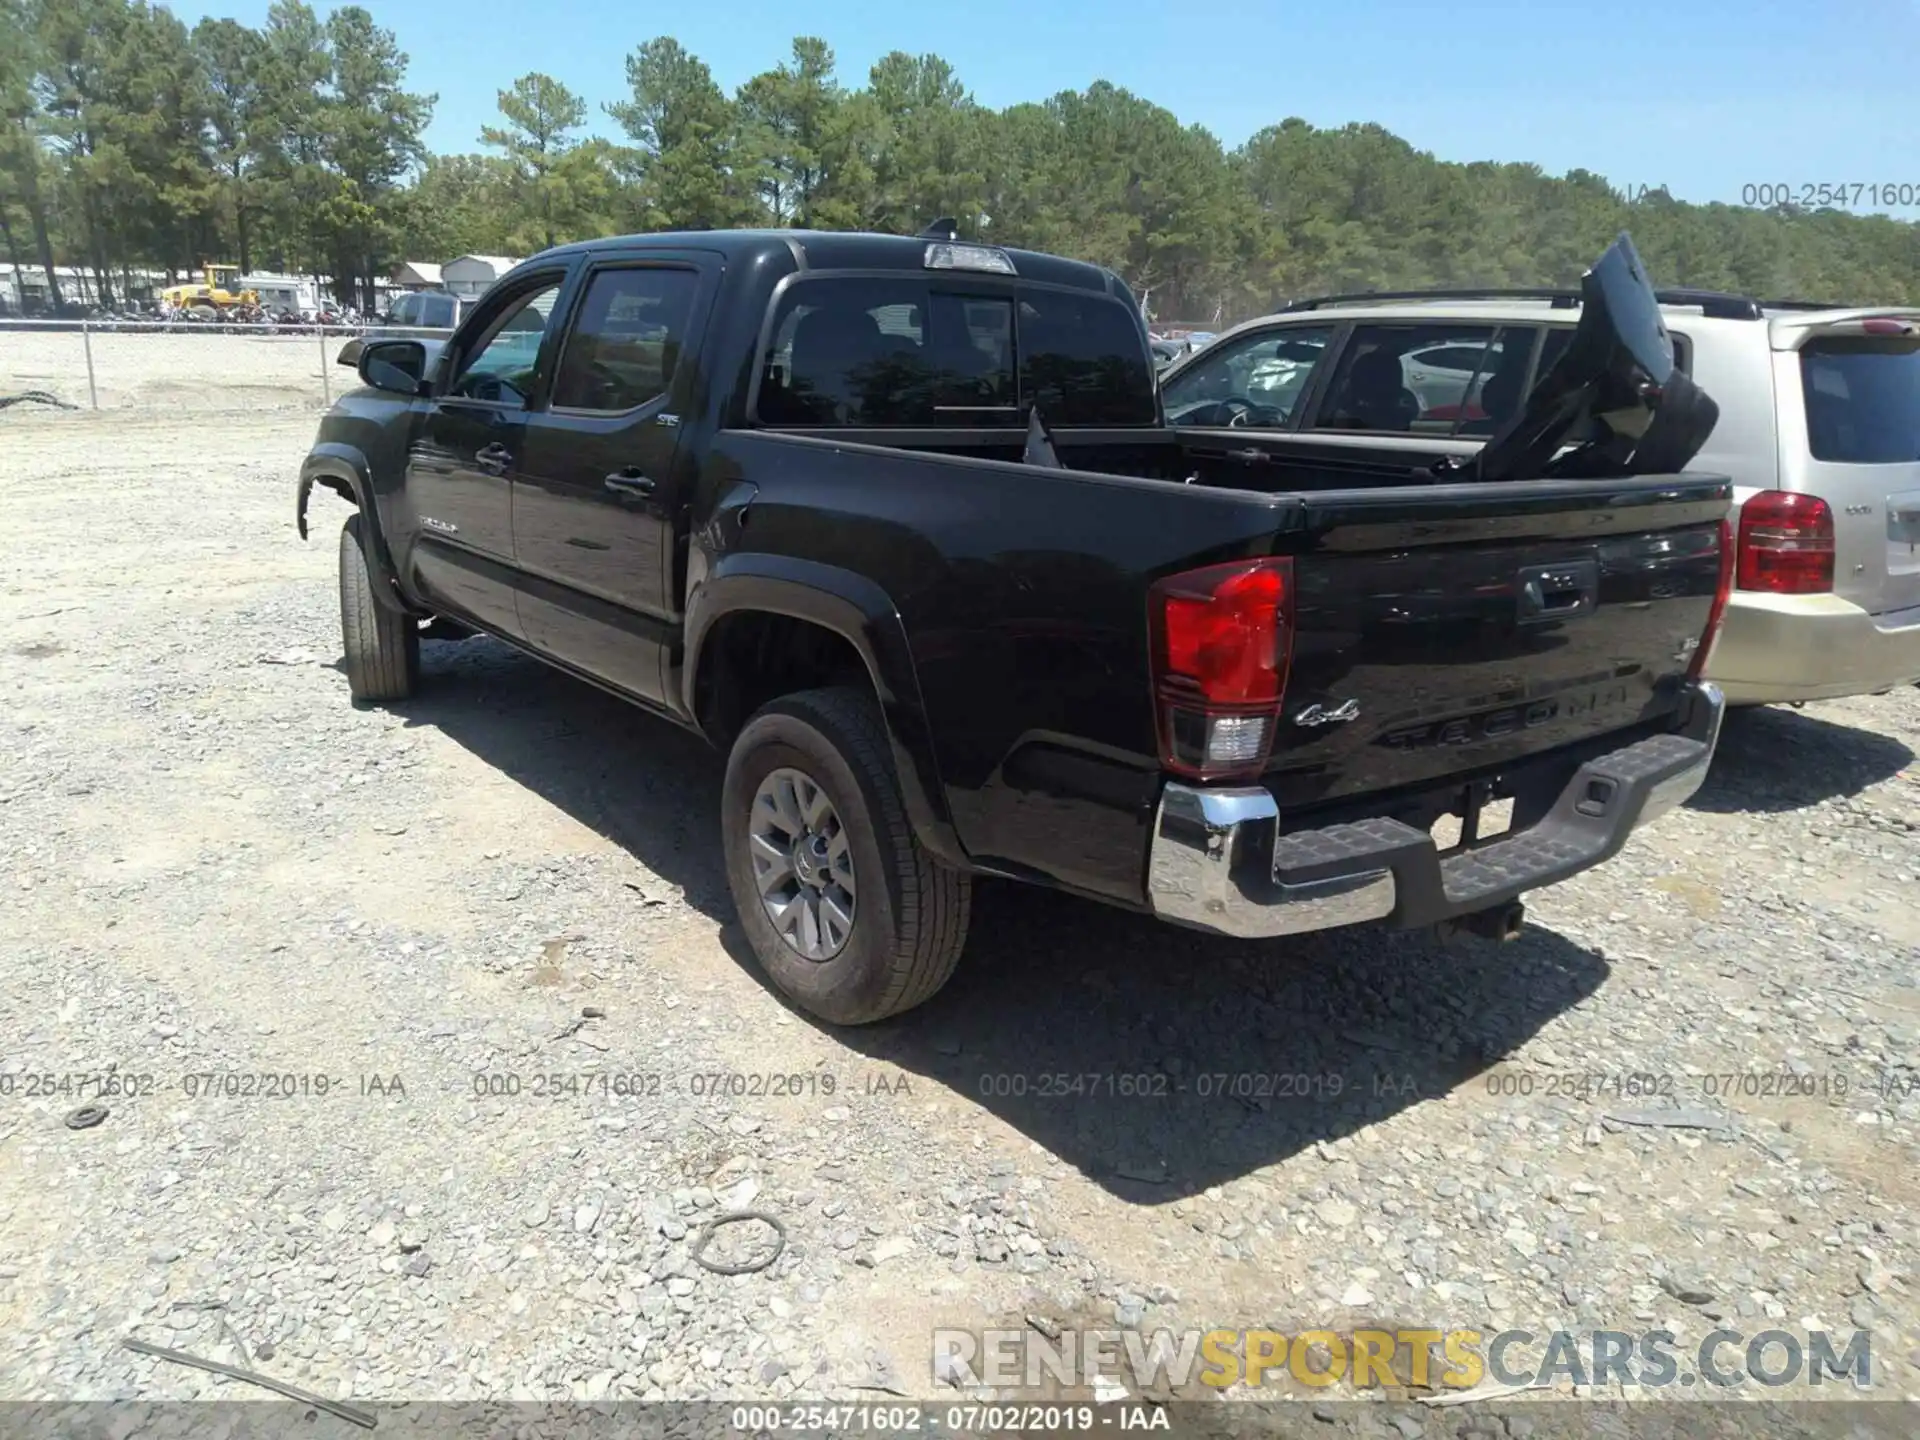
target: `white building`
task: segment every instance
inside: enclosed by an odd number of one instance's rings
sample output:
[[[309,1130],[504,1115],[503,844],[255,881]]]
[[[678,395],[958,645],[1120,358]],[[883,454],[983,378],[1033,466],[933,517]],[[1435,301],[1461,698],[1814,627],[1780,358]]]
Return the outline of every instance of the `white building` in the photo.
[[[396,267],[391,277],[394,288],[401,290],[436,290],[442,288],[444,282],[441,265],[420,261],[407,261]]]
[[[466,255],[446,263],[440,271],[443,287],[454,294],[467,297],[476,297],[482,294],[501,277],[520,262],[516,259],[496,256]]]

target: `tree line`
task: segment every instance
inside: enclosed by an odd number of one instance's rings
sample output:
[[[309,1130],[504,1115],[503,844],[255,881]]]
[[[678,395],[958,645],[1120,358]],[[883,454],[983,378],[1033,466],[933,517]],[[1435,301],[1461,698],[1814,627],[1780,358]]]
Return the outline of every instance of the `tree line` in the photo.
[[[331,278],[338,299],[371,307],[373,284],[402,259],[443,261],[461,253],[524,255],[556,243],[605,233],[759,225],[915,232],[937,216],[956,216],[969,237],[1088,258],[1122,273],[1157,316],[1224,323],[1303,294],[1393,286],[1570,284],[1619,229],[1630,230],[1659,283],[1785,298],[1920,302],[1920,226],[1878,215],[1685,203],[1662,191],[1629,195],[1585,169],[1554,177],[1529,164],[1444,162],[1375,124],[1326,129],[1286,118],[1233,149],[1164,108],[1107,82],[998,110],[982,105],[938,55],[886,54],[857,86],[843,83],[824,40],[798,37],[784,61],[727,93],[700,59],[666,36],[642,42],[626,59],[627,95],[603,107],[620,139],[588,134],[589,102],[553,76],[526,74],[498,93],[498,120],[479,131],[472,153],[431,154],[422,139],[438,97],[407,89],[408,55],[359,5],[321,13],[302,0],[276,0],[261,28],[210,18],[189,29],[166,8],[139,0],[0,0],[0,242],[13,269],[42,269],[58,300],[55,265],[83,266],[108,304],[134,266],[191,274],[204,259]]]

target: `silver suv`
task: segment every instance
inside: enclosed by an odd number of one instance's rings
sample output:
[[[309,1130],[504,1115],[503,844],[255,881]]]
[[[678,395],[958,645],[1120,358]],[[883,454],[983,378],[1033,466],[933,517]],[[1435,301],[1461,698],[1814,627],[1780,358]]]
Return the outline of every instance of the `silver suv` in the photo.
[[[1920,680],[1920,309],[1828,307],[1691,291],[1661,291],[1660,299],[1678,363],[1720,406],[1719,423],[1692,466],[1734,478],[1738,548],[1733,596],[1707,671],[1733,705],[1804,701],[1886,690]],[[1507,420],[1566,347],[1579,316],[1578,290],[1372,293],[1300,301],[1278,314],[1245,323],[1165,370],[1160,380],[1169,423],[1195,433],[1288,435],[1293,462],[1340,471],[1361,455],[1404,446],[1410,466],[1474,452]]]

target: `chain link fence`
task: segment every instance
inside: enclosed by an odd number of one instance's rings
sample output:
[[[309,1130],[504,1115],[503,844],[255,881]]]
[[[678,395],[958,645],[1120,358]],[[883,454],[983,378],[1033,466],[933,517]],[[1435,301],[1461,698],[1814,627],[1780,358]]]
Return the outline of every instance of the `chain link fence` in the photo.
[[[440,339],[450,332],[387,329],[379,326],[249,325],[209,322],[38,320],[0,320],[0,407],[27,396],[78,409],[157,413],[239,412],[322,408],[359,381],[353,369],[336,363],[342,347],[354,336],[377,331]]]

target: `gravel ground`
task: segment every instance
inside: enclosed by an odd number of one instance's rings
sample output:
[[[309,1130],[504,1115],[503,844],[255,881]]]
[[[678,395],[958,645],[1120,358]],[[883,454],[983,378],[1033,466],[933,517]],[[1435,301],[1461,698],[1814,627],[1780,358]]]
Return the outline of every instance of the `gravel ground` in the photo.
[[[983,884],[969,954],[951,988],[925,1010],[864,1032],[829,1033],[783,1007],[747,963],[717,860],[719,763],[697,741],[489,641],[427,645],[422,696],[392,710],[354,710],[340,674],[333,540],[345,507],[316,496],[314,542],[293,534],[292,478],[313,430],[310,410],[179,432],[163,415],[24,414],[0,414],[9,463],[0,481],[0,936],[0,1399],[229,1398],[251,1390],[119,1348],[130,1334],[358,1401],[959,1396],[930,1366],[933,1330],[997,1326],[1672,1329],[1683,1351],[1713,1329],[1870,1329],[1877,1396],[1920,1394],[1916,1245],[1920,909],[1920,691],[1734,717],[1707,788],[1601,869],[1530,898],[1528,932],[1506,947],[1349,931],[1271,949],[1209,940],[1045,893]],[[770,1267],[722,1276],[693,1255],[707,1217],[743,1206],[778,1216],[786,1242]],[[85,1131],[61,1123],[83,1099],[33,1079],[112,1070],[132,1089]],[[1397,1393],[1349,1421],[1372,1434],[1442,1433],[1418,1397]],[[773,1232],[754,1223],[719,1230],[708,1259],[764,1259]],[[1555,1395],[1618,1393],[1560,1384],[1487,1434],[1547,1433]],[[1776,1094],[1739,1076],[1786,1070],[1814,1093]],[[294,1094],[227,1094],[260,1073]],[[1100,1076],[1051,1095],[1048,1075]]]

